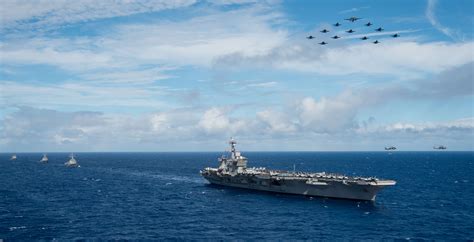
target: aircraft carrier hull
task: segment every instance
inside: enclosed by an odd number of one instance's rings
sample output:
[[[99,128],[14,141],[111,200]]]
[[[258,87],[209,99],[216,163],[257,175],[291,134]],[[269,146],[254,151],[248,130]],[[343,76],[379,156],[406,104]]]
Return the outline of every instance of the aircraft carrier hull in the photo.
[[[320,182],[316,182],[313,184],[308,184],[308,179],[287,179],[261,178],[249,176],[219,176],[214,174],[202,175],[212,184],[248,189],[280,193],[295,194],[299,195],[314,196],[334,198],[360,200],[365,200],[374,201],[378,192],[386,186],[383,185],[366,185],[350,184],[337,181]]]

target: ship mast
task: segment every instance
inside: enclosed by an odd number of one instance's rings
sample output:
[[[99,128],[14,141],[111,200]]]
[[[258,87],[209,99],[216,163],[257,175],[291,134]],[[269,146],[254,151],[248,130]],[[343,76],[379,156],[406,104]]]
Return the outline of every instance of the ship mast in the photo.
[[[231,141],[230,139],[229,143],[231,146],[231,157],[232,159],[236,159],[237,155],[236,156],[236,151],[235,146],[237,142],[231,137]]]

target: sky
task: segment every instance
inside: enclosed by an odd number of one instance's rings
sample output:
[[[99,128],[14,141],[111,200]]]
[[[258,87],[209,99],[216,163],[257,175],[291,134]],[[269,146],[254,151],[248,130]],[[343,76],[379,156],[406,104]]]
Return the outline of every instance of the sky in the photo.
[[[474,150],[474,2],[470,0],[388,1],[362,0],[281,1],[277,0],[129,0],[125,1],[7,0],[0,3],[0,152],[175,151],[224,151],[231,136],[236,139],[241,150],[248,151],[378,151],[387,146],[395,146],[400,150],[432,150],[433,146],[444,145],[450,150]],[[352,16],[363,18],[354,22],[343,20]],[[330,33],[320,33],[321,29],[328,29]],[[329,38],[335,35],[341,36],[336,40]],[[375,32],[381,26],[385,31]],[[310,34],[316,39],[306,39]],[[318,45],[323,40],[328,45]],[[354,33],[345,33],[352,28]]]

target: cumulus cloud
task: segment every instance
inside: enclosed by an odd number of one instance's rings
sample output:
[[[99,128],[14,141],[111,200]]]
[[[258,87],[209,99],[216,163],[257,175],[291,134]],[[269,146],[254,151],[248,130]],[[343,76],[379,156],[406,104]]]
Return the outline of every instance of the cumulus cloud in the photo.
[[[13,142],[19,145],[40,145],[43,141],[50,142],[49,144],[57,145],[59,146],[70,143],[80,143],[85,144],[94,142],[88,138],[90,138],[89,134],[100,132],[101,128],[107,124],[107,119],[105,119],[102,113],[92,112],[83,112],[67,113],[46,109],[37,109],[23,106],[18,108],[18,111],[11,115],[4,116],[1,126],[2,133],[0,138],[3,143]]]
[[[257,120],[261,123],[261,127],[263,127],[263,130],[260,130],[267,134],[276,135],[274,134],[287,135],[295,132],[299,129],[298,125],[290,113],[284,113],[279,111],[271,110],[265,110],[257,112]]]
[[[74,151],[173,150],[203,149],[207,147],[213,150],[219,149],[228,137],[233,136],[246,140],[253,144],[252,150],[267,149],[270,143],[272,149],[289,149],[293,144],[299,150],[311,149],[316,143],[322,149],[346,150],[353,146],[351,140],[356,139],[366,142],[372,142],[377,149],[385,142],[397,143],[402,141],[405,147],[412,145],[411,149],[422,147],[429,149],[431,145],[444,144],[451,148],[466,149],[473,148],[466,145],[474,133],[474,117],[443,122],[419,123],[396,123],[376,126],[372,121],[369,125],[338,131],[334,130],[329,134],[322,131],[314,132],[314,128],[297,124],[298,120],[293,120],[285,114],[267,110],[258,112],[253,120],[246,119],[216,107],[201,110],[181,109],[138,115],[105,114],[96,112],[64,112],[47,109],[39,109],[28,107],[18,107],[16,111],[4,116],[0,126],[0,145],[2,150],[57,151]],[[286,142],[277,142],[282,139]],[[430,146],[426,147],[427,141]]]
[[[203,129],[206,133],[211,134],[221,134],[219,135],[225,134],[228,136],[241,132],[248,132],[244,129],[251,127],[242,119],[235,119],[231,120],[228,115],[228,112],[221,108],[214,107],[205,111],[198,124],[199,127]]]

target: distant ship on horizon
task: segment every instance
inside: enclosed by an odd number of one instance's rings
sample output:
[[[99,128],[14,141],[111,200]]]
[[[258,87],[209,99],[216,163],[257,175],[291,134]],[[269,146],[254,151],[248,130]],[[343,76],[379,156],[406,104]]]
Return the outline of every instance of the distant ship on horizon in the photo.
[[[17,159],[17,155],[15,154],[13,154],[10,159],[11,160],[16,160]]]
[[[75,154],[71,153],[70,158],[70,160],[65,163],[65,166],[72,168],[75,168],[80,167],[80,166],[77,161],[74,157],[74,155]]]
[[[43,154],[43,156],[41,160],[39,161],[42,163],[48,163],[48,159],[49,160],[46,154]]]

